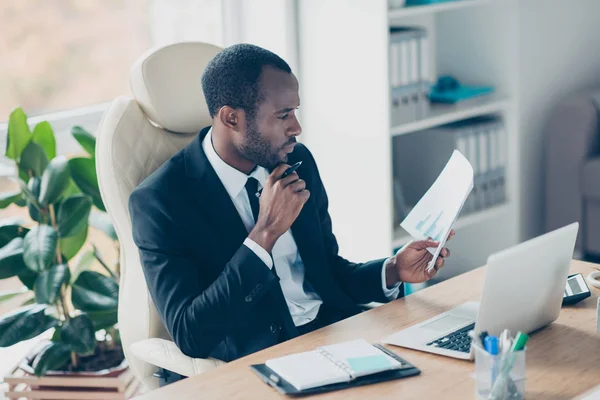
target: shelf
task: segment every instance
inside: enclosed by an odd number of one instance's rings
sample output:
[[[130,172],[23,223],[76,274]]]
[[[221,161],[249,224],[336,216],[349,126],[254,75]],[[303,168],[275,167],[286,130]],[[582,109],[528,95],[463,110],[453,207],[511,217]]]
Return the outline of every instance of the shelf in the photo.
[[[476,98],[460,102],[457,104],[446,104],[436,103],[432,105],[425,116],[417,120],[394,126],[391,129],[391,136],[398,136],[418,131],[435,127],[454,122],[470,118],[498,112],[507,108],[511,104],[508,98],[495,95],[490,95],[484,97]]]
[[[483,210],[474,212],[458,218],[453,228],[456,231],[462,228],[476,224],[494,218],[507,211],[510,205],[509,203],[505,203]],[[411,236],[406,234],[403,228],[399,226],[395,229],[392,244],[392,249],[399,248],[411,240]]]
[[[493,0],[455,0],[436,4],[417,6],[407,6],[399,8],[390,9],[388,13],[390,23],[393,24],[394,20],[420,15],[434,13],[471,7],[483,5],[489,3]]]

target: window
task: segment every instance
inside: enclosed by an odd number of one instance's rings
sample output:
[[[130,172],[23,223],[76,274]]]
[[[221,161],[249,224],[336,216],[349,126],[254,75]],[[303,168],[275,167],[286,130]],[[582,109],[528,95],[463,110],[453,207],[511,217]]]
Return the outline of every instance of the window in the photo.
[[[232,0],[17,0],[0,2],[0,124],[0,177],[14,175],[14,163],[3,157],[6,146],[6,122],[13,108],[21,106],[28,116],[31,125],[46,119],[54,128],[59,153],[63,154],[78,150],[79,146],[70,136],[71,126],[79,125],[94,133],[108,103],[117,96],[130,94],[129,83],[129,68],[149,48],[179,41],[204,41],[223,46],[223,4]]]
[[[0,55],[0,121],[7,121],[10,111],[20,105],[30,117],[43,114],[106,102],[120,95],[129,93],[128,73],[131,66],[142,53],[153,46],[184,40],[200,40],[222,45],[222,0],[20,0],[0,2]]]

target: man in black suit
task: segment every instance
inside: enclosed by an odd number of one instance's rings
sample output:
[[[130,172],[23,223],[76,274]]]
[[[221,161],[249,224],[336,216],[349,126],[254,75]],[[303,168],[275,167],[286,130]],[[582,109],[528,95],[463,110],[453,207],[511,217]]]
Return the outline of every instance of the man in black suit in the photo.
[[[202,86],[213,123],[141,184],[130,196],[130,209],[135,243],[138,247],[151,296],[164,324],[183,353],[192,357],[210,357],[230,361],[361,312],[360,304],[390,301],[403,294],[402,282],[423,282],[432,278],[450,252],[445,248],[435,263],[436,271],[428,275],[426,267],[432,256],[426,248],[439,245],[431,240],[413,242],[391,257],[360,264],[349,262],[340,256],[329,213],[327,196],[314,159],[308,149],[295,140],[302,130],[294,112],[299,107],[298,82],[287,63],[270,51],[251,45],[235,45],[222,51],[208,65],[202,77]],[[297,171],[282,179],[283,172],[298,160],[303,162]],[[344,110],[331,110],[335,119]]]

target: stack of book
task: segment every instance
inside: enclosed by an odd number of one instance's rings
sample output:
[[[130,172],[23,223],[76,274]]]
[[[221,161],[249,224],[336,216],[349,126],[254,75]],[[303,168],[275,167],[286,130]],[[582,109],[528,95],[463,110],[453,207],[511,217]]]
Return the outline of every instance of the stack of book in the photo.
[[[397,125],[423,117],[429,106],[428,94],[431,84],[430,77],[428,39],[427,31],[419,27],[391,27],[390,32],[389,65],[391,89],[391,111],[392,125]]]
[[[466,120],[398,137],[394,141],[394,200],[397,218],[401,221],[414,204],[419,200],[435,180],[443,168],[446,161],[455,149],[462,153],[472,165],[474,172],[474,188],[465,203],[461,215],[483,210],[504,203],[506,199],[506,182],[507,142],[505,125],[500,117],[486,116]]]

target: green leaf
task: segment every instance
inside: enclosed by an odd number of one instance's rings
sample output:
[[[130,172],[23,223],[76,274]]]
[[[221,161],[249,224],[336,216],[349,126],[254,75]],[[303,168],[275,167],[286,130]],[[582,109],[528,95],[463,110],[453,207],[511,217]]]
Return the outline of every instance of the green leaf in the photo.
[[[0,279],[8,278],[17,275],[26,269],[23,257],[24,249],[24,239],[17,237],[0,249]]]
[[[12,111],[9,118],[7,141],[7,146],[5,156],[13,160],[17,160],[30,141],[32,136],[27,122],[27,116],[20,107]]]
[[[37,279],[38,274],[35,272],[30,270],[29,268],[25,267],[22,271],[22,272],[17,275],[20,281],[27,287],[31,290],[34,290],[35,282]]]
[[[19,181],[19,185],[22,192],[23,197],[29,202],[33,203],[34,204],[39,208],[38,200],[38,196],[34,195],[31,190],[30,187],[32,185],[29,180],[27,183],[26,181],[20,179]]]
[[[22,195],[14,201],[14,204],[20,207],[25,207],[27,204],[26,200]]]
[[[118,285],[114,280],[94,271],[83,271],[75,282],[72,287],[72,303],[76,308],[85,312],[108,311],[113,311],[117,309],[118,305]]]
[[[96,138],[91,134],[81,127],[79,126],[74,126],[71,132],[73,136],[90,156],[93,158],[95,157]]]
[[[27,205],[30,217],[37,222],[42,222],[42,211],[40,211],[40,206],[37,201],[39,194],[41,186],[41,178],[35,177],[30,179],[27,185],[28,192],[34,197],[30,200],[28,195]]]
[[[35,126],[33,132],[32,141],[36,143],[41,146],[47,156],[50,160],[56,157],[56,142],[54,133],[50,123],[46,121],[42,121]]]
[[[35,297],[31,297],[29,298],[20,305],[22,306],[26,306],[34,304],[36,304],[36,302]]]
[[[51,161],[42,176],[41,188],[39,198],[39,203],[44,206],[55,202],[62,194],[67,187],[69,182],[69,161],[63,156],[58,156]]]
[[[88,233],[88,226],[86,225],[81,227],[82,229],[71,236],[59,239],[59,242],[61,253],[66,260],[70,260],[76,255],[86,242]]]
[[[19,168],[26,172],[32,171],[33,176],[40,177],[49,163],[48,158],[41,146],[35,143],[30,142],[24,150],[21,155],[19,163]]]
[[[95,206],[102,211],[106,211],[103,204],[99,189],[95,164],[95,160],[87,158],[74,158],[69,160],[69,166],[71,173],[73,179],[82,192],[90,196]]]
[[[63,193],[62,199],[78,194],[82,194],[80,190],[75,183],[71,177],[67,186],[67,187]]]
[[[3,220],[0,224],[0,247],[3,247],[15,238],[19,237],[23,238],[30,230],[19,225],[19,221],[6,219],[8,220]]]
[[[0,317],[0,335],[4,333],[4,329],[5,329],[10,325],[21,318],[22,316],[32,314],[36,315],[41,312],[43,316],[43,314],[48,305],[41,305],[37,304],[33,306],[23,307],[13,311],[5,314]]]
[[[49,268],[56,253],[56,248],[58,240],[58,234],[50,225],[38,225],[31,230],[24,238],[23,247],[24,252],[23,257],[28,268],[35,272],[40,272]]]
[[[53,341],[39,353],[34,360],[33,365],[35,375],[40,377],[49,371],[60,369],[67,364],[70,359],[71,352],[69,346],[64,344]]]
[[[107,329],[113,327],[118,321],[118,313],[116,309],[112,311],[94,312],[88,312],[87,314],[92,321],[95,331],[103,329]]]
[[[89,224],[93,227],[103,232],[110,238],[115,241],[119,240],[118,239],[117,235],[110,218],[108,214],[103,212],[99,212],[94,210],[90,213]]]
[[[7,207],[16,201],[20,198],[21,198],[21,192],[19,191],[17,192],[8,192],[0,193],[0,209],[3,209]]]
[[[64,283],[69,281],[70,275],[70,271],[68,265],[64,264],[60,264],[54,266],[47,270],[40,273],[37,278],[34,287],[36,299],[38,303],[54,304],[60,296],[62,287]]]
[[[71,282],[75,282],[79,276],[80,273],[84,271],[89,269],[93,264],[95,260],[95,255],[93,251],[88,250],[79,257],[75,266],[75,270],[71,275]]]
[[[34,304],[34,305],[23,307],[7,315],[0,319],[0,347],[7,347],[17,343],[34,337],[57,325],[59,321],[45,314],[46,305]]]
[[[61,341],[62,326],[56,326],[52,337],[51,340],[54,342],[61,342],[62,340]]]
[[[75,195],[65,199],[61,202],[57,217],[58,233],[60,237],[68,237],[73,235],[82,230],[85,225],[86,230],[88,226],[88,218],[91,210],[92,204],[91,198],[86,195]]]
[[[64,324],[61,331],[61,341],[70,346],[71,350],[79,354],[86,355],[93,354],[96,344],[94,327],[90,318],[86,315],[82,314],[71,319]]]
[[[22,287],[21,289],[13,291],[0,291],[0,303],[11,300],[12,299],[18,296],[28,292],[30,290],[26,287]]]
[[[19,168],[17,168],[18,174],[18,178],[22,180],[22,181],[26,183],[28,182],[30,178],[28,173],[25,171]]]

